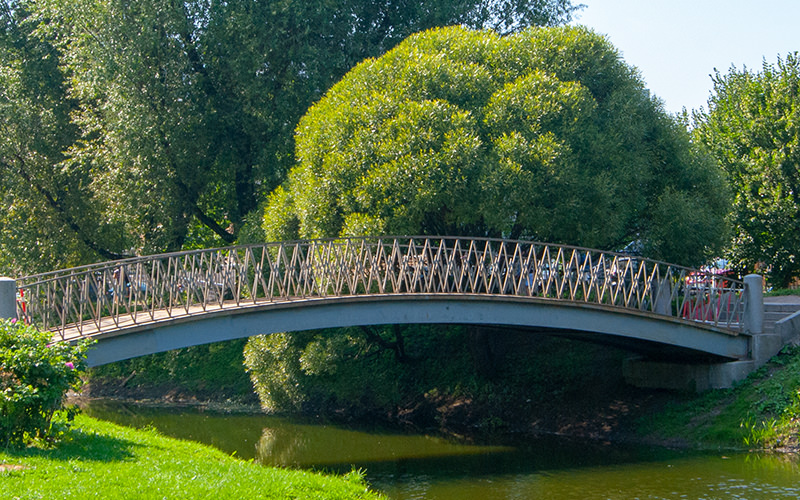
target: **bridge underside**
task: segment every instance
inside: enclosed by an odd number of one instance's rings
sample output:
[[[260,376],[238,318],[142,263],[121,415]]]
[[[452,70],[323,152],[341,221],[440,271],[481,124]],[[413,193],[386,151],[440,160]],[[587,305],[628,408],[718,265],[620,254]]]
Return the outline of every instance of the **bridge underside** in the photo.
[[[487,325],[529,329],[533,332],[561,335],[609,344],[653,357],[679,362],[743,360],[748,357],[749,337],[730,333],[647,313],[636,314],[607,307],[524,298],[471,295],[410,295],[354,297],[297,300],[233,309],[226,309],[139,326],[95,337],[98,341],[88,353],[89,365],[96,366],[173,349],[270,333],[366,325],[403,324],[452,324]]]

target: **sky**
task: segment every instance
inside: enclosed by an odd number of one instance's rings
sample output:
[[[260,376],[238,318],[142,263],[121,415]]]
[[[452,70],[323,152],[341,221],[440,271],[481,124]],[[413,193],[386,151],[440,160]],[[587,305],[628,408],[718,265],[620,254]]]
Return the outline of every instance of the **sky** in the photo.
[[[725,75],[733,65],[740,70],[744,67],[754,71],[760,71],[763,61],[775,65],[779,57],[784,58],[791,52],[800,51],[800,0],[575,0],[573,4],[584,4],[585,8],[578,13],[573,24],[583,24],[607,36],[613,45],[620,51],[627,64],[637,67],[651,93],[662,99],[668,112],[679,113],[684,108],[690,111],[703,107],[707,109],[707,102],[714,85],[711,78],[715,68]]]

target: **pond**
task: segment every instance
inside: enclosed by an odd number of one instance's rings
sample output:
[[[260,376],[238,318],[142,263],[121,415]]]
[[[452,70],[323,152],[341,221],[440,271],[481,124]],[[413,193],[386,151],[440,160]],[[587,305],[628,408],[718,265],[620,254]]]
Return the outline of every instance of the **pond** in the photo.
[[[628,446],[576,441],[554,437],[533,440],[508,437],[492,444],[468,444],[438,437],[394,432],[383,429],[355,429],[297,421],[258,414],[231,414],[192,408],[162,408],[95,400],[84,407],[84,412],[90,416],[134,427],[152,426],[165,435],[201,442],[243,459],[251,459],[268,466],[293,467],[340,473],[356,468],[364,470],[371,486],[395,500],[588,499],[733,499],[768,500],[800,498],[800,464],[789,457],[772,455],[675,451],[658,447]]]

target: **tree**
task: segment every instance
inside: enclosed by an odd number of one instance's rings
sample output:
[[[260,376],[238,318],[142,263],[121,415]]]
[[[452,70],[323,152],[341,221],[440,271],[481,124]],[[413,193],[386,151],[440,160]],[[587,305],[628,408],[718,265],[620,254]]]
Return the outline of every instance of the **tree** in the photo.
[[[55,41],[71,83],[70,92],[80,107],[73,120],[81,129],[81,139],[70,148],[64,164],[89,173],[95,195],[103,199],[108,207],[106,218],[121,226],[134,253],[181,249],[190,239],[191,224],[194,219],[223,242],[232,243],[236,238],[229,226],[244,216],[239,212],[255,206],[253,177],[249,175],[254,163],[248,145],[247,112],[234,122],[232,115],[239,111],[225,94],[220,93],[208,64],[204,61],[201,43],[203,3],[154,1],[137,3],[88,1],[42,1],[35,4],[41,32]]]
[[[735,232],[729,255],[740,267],[752,270],[759,264],[766,264],[769,277],[775,286],[786,286],[800,274],[800,60],[796,51],[774,65],[764,62],[761,72],[755,73],[745,68],[739,70],[734,67],[725,75],[716,72],[713,92],[708,102],[709,111],[695,113],[695,135],[726,172],[735,194],[732,219]]]
[[[684,125],[667,115],[606,39],[585,28],[538,28],[507,36],[452,27],[415,34],[383,56],[359,64],[317,102],[299,122],[296,140],[298,165],[290,171],[287,181],[272,193],[264,214],[264,228],[270,239],[399,234],[484,235],[534,239],[613,249],[639,239],[650,256],[689,264],[703,262],[723,240],[719,230],[728,206],[722,177],[708,157],[695,150]],[[497,374],[490,332],[454,327],[449,341],[443,329],[402,327],[394,335],[383,326],[377,330],[253,338],[246,349],[246,363],[265,407],[296,410],[306,403],[338,398],[341,391],[327,389],[327,394],[313,394],[345,366],[368,374],[393,372],[401,359],[406,363],[394,380],[401,383],[396,406],[407,404],[415,395],[448,391],[444,367],[457,366],[460,373],[449,380],[466,380],[464,372],[485,380]],[[366,364],[364,353],[377,353],[385,368],[376,370]],[[397,390],[397,385],[379,380],[385,394]],[[410,391],[403,379],[426,380]],[[402,345],[402,358],[387,348]],[[424,356],[443,356],[431,362]],[[454,339],[458,349],[447,346]],[[359,381],[359,387],[375,387]]]
[[[377,234],[469,234],[526,238],[607,249],[621,248],[627,242],[641,239],[649,256],[686,264],[700,264],[720,246],[727,199],[721,176],[707,157],[695,151],[684,126],[664,112],[659,100],[651,97],[638,76],[605,38],[585,28],[566,27],[532,29],[506,37],[458,28],[435,29],[411,37],[384,56],[359,64],[301,119],[296,138],[298,163],[285,184],[273,192],[265,212],[265,229],[270,239]]]
[[[79,138],[79,130],[70,120],[71,114],[77,110],[76,102],[69,97],[64,74],[60,71],[58,55],[49,40],[31,36],[35,26],[28,21],[28,14],[21,5],[14,7],[3,1],[0,5],[0,127],[3,137],[0,147],[0,193],[4,208],[0,214],[0,265],[13,275],[53,269],[57,265],[71,264],[76,265],[99,255],[106,258],[113,258],[121,248],[115,226],[107,224],[97,227],[103,208],[89,188],[90,179],[83,172],[61,166],[66,157],[65,151]]]
[[[119,0],[3,0],[0,6],[4,25],[4,127],[20,140],[2,152],[6,204],[25,205],[7,217],[2,229],[29,243],[9,247],[7,268],[16,267],[31,272],[44,256],[51,255],[41,266],[64,265],[128,255],[232,243],[269,192],[282,181],[294,158],[293,130],[305,110],[358,61],[381,54],[415,31],[449,23],[490,24],[509,31],[533,22],[555,24],[569,20],[574,9],[569,0],[472,0],[461,2],[426,0],[421,2],[341,0],[320,3],[285,0],[265,2],[207,0],[130,2]],[[34,121],[47,124],[42,131]]]

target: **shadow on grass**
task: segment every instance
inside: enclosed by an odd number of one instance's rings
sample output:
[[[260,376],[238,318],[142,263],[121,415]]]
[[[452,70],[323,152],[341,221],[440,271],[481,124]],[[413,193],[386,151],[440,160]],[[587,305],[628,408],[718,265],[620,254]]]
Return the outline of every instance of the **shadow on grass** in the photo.
[[[91,433],[84,432],[79,429],[71,429],[62,439],[51,448],[30,447],[10,448],[2,450],[6,455],[22,458],[27,457],[41,457],[53,460],[76,460],[106,462],[128,461],[135,458],[134,449],[144,446],[138,443],[124,439]]]

